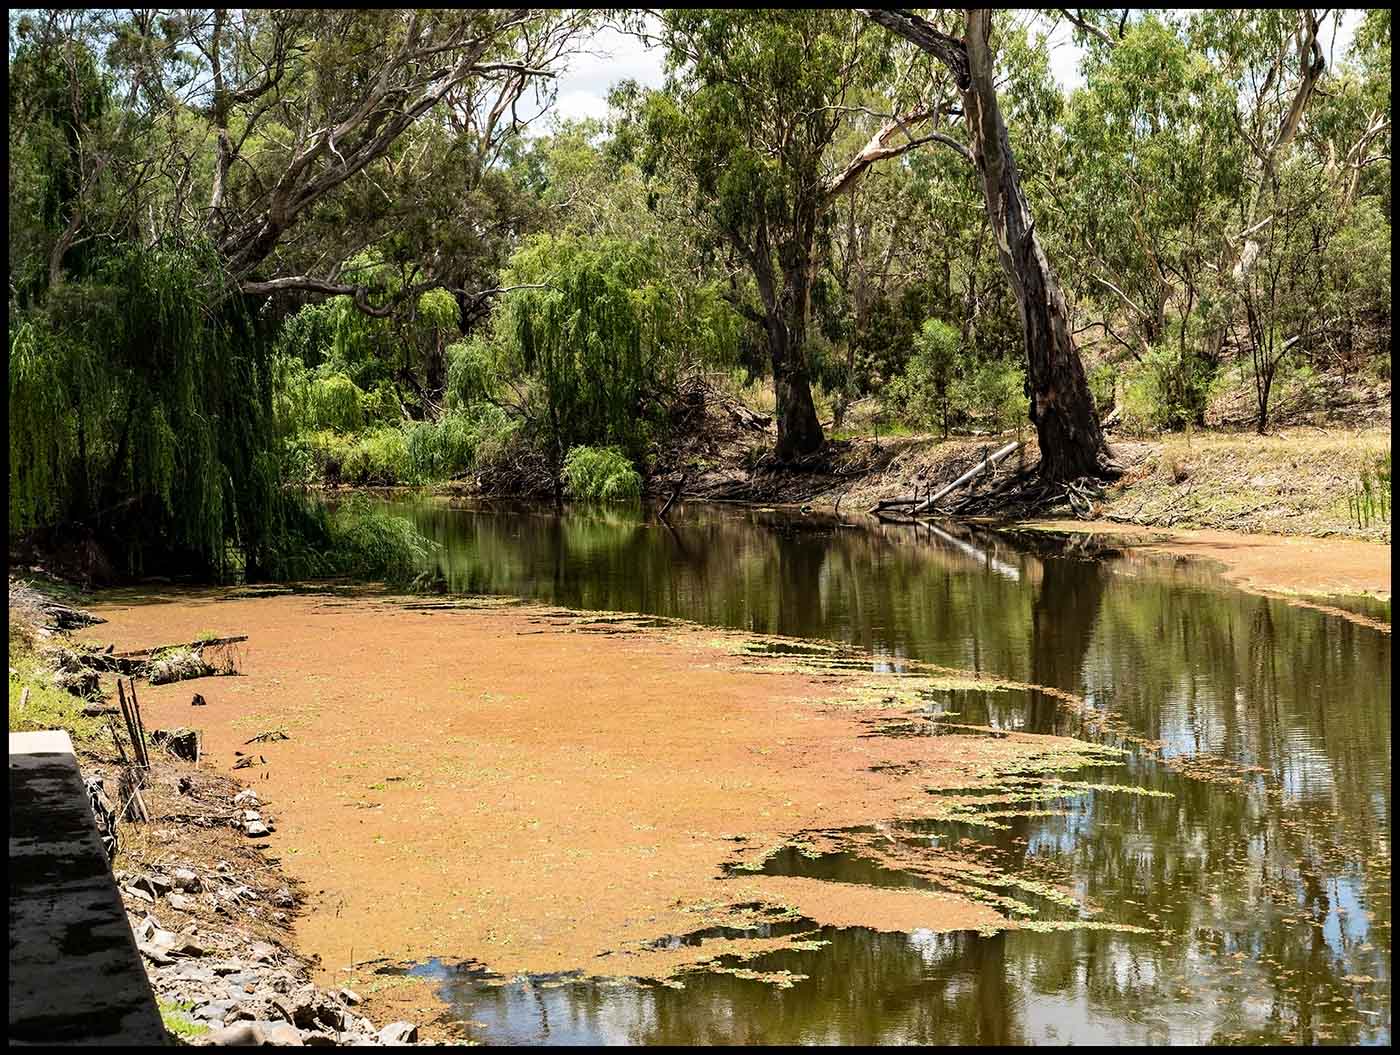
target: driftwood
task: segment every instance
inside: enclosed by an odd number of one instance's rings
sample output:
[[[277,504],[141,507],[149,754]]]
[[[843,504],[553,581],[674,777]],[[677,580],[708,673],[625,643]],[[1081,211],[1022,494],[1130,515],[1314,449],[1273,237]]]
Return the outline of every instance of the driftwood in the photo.
[[[1004,459],[1022,446],[1021,441],[1015,441],[983,459],[980,463],[928,498],[920,500],[917,494],[898,498],[881,500],[867,512],[878,514],[902,506],[911,506],[910,514],[917,515],[932,509],[937,502],[950,493],[965,485]]]
[[[155,646],[112,654],[115,660],[134,660],[144,657],[148,658],[159,652],[178,649],[194,650],[212,646],[224,645],[248,641],[247,635],[240,635],[230,637],[212,638],[183,643]]]
[[[257,742],[273,742],[291,739],[283,730],[272,730],[261,733],[245,741],[245,745]]]

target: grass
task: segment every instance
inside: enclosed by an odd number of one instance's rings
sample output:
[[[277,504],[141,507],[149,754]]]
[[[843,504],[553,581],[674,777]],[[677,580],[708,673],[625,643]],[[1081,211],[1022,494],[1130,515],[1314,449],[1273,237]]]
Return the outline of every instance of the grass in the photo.
[[[1319,536],[1336,535],[1390,542],[1389,516],[1355,517],[1353,510],[1358,483],[1371,473],[1373,497],[1377,489],[1376,466],[1390,451],[1389,427],[1361,430],[1335,430],[1324,432],[1303,428],[1284,430],[1262,437],[1250,432],[1210,432],[1168,436],[1158,444],[1141,445],[1145,452],[1110,492],[1109,513],[1135,516],[1142,522],[1167,526],[1223,528],[1230,530]],[[1121,451],[1130,456],[1137,445],[1124,443]],[[1378,512],[1379,499],[1371,499]]]
[[[9,732],[21,732],[60,729],[68,731],[75,743],[96,737],[101,728],[97,719],[83,716],[81,712],[84,701],[59,686],[57,673],[39,651],[34,625],[22,609],[10,608],[9,613]]]
[[[189,1017],[195,1006],[187,1002],[168,1001],[163,999],[158,1004],[162,1020],[167,1032],[180,1041],[189,1041],[211,1032],[211,1028],[207,1025],[195,1021]]]

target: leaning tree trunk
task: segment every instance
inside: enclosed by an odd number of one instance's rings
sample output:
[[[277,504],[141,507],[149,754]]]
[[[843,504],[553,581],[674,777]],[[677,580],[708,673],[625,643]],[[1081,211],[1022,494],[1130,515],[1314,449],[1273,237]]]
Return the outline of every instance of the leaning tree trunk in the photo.
[[[954,72],[961,93],[973,160],[981,178],[989,221],[996,236],[999,259],[1011,281],[1020,312],[1025,342],[1030,419],[1038,431],[1042,479],[1057,481],[1102,473],[1108,454],[1079,355],[1070,334],[1065,298],[1037,237],[997,99],[993,75],[993,55],[987,41],[991,12],[985,9],[969,9],[965,41],[946,36],[917,15],[874,9],[863,13],[937,57]]]

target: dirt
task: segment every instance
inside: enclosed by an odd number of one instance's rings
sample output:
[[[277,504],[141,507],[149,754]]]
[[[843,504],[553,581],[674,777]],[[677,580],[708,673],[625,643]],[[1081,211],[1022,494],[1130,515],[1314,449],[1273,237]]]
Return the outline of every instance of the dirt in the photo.
[[[1390,546],[1352,539],[1295,537],[1212,530],[1183,529],[1167,531],[1106,521],[1047,520],[1017,525],[1026,529],[1083,534],[1103,534],[1140,551],[1205,560],[1217,564],[1223,578],[1252,591],[1290,596],[1367,597],[1389,600],[1391,577]]]
[[[999,770],[1086,748],[1077,741],[1028,735],[862,738],[879,703],[860,704],[859,674],[798,670],[789,657],[744,655],[750,637],[695,627],[604,634],[586,631],[596,612],[578,616],[531,606],[411,610],[394,601],[301,595],[219,600],[214,592],[169,603],[99,603],[108,624],[84,634],[127,648],[214,632],[249,634],[241,675],[142,688],[148,726],[199,725],[209,765],[226,773],[240,756],[258,762],[236,773],[257,789],[277,821],[271,847],[308,895],[308,912],[295,926],[298,946],[321,957],[323,985],[345,977],[342,968],[373,961],[474,960],[502,975],[575,971],[602,976],[668,975],[714,957],[717,948],[690,944],[657,956],[657,941],[714,926],[751,924],[753,904],[845,922],[948,930],[1015,925],[976,901],[954,897],[892,903],[887,893],[856,886],[821,892],[766,876],[725,873],[724,865],[757,856],[808,829],[839,829],[930,813],[928,787],[964,787],[993,782]],[[405,985],[388,1006],[421,1000],[422,986]],[[289,740],[246,743],[270,729],[286,731]],[[195,688],[208,704],[191,711]],[[368,1014],[383,1017],[371,995]]]

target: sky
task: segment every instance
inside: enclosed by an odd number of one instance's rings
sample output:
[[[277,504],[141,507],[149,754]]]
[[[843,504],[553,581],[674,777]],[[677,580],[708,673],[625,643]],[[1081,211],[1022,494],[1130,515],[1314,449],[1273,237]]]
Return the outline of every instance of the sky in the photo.
[[[645,87],[659,87],[663,80],[663,54],[661,48],[647,49],[634,37],[606,28],[595,31],[586,53],[573,56],[568,69],[557,80],[558,97],[554,112],[560,119],[604,118],[607,113],[607,93],[614,83],[631,77]],[[1051,71],[1063,90],[1070,91],[1084,83],[1077,70],[1081,52],[1072,42],[1069,22],[1062,20],[1050,35]],[[1345,54],[1364,12],[1360,10],[1346,10],[1334,42],[1330,25],[1323,37],[1324,47],[1329,49],[1329,65]],[[544,127],[536,127],[537,134],[547,131]]]

